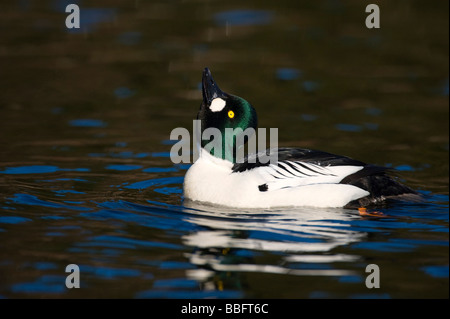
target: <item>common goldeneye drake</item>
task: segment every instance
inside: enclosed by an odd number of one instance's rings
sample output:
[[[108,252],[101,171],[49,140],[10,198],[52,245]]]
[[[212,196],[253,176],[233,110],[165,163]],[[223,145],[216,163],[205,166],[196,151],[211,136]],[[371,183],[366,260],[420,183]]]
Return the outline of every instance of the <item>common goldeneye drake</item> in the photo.
[[[231,139],[224,134],[226,128],[257,129],[257,114],[251,104],[242,98],[223,92],[215,82],[208,68],[204,68],[202,82],[203,101],[197,116],[201,124],[201,132],[209,128],[220,129],[222,141],[222,153],[218,156],[214,154],[214,149],[205,148],[210,141],[201,139],[199,157],[186,173],[184,181],[184,197],[191,200],[242,208],[262,208],[292,206],[337,207],[362,207],[383,201],[388,198],[406,195],[416,195],[416,192],[394,180],[386,174],[387,168],[364,163],[347,157],[314,150],[295,148],[283,148],[269,149],[264,152],[249,155],[242,161],[237,162],[235,151],[236,136]],[[276,163],[268,161],[267,156],[275,155],[275,151],[278,158]]]

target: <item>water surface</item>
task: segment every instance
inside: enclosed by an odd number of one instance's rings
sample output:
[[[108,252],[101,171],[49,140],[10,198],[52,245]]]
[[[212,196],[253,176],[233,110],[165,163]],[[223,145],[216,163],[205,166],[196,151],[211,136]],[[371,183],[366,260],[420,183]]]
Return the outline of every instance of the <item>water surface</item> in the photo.
[[[360,1],[278,2],[141,2],[79,2],[82,15],[80,30],[67,30],[64,23],[68,1],[18,1],[0,5],[0,59],[0,149],[0,298],[424,298],[448,298],[448,128],[448,2],[425,3],[413,1],[380,2],[382,17],[380,30],[365,28],[365,7]],[[279,145],[319,149],[394,168],[399,179],[425,196],[423,203],[391,202],[380,208],[385,217],[364,217],[352,209],[289,208],[265,210],[238,210],[185,201],[182,194],[183,177],[190,163],[173,164],[170,159],[170,131],[178,126],[190,129],[201,101],[200,80],[203,67],[210,67],[222,90],[245,97],[257,108],[260,127],[279,127]],[[65,267],[77,263],[81,272],[81,289],[67,289]],[[365,284],[368,264],[380,266],[381,288],[368,289]]]

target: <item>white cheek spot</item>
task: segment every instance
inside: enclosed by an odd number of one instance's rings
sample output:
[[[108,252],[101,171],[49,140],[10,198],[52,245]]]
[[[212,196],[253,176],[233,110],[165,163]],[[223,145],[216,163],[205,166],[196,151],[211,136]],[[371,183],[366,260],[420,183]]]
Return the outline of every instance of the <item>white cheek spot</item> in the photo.
[[[212,112],[218,112],[222,111],[226,104],[226,103],[223,99],[219,98],[215,98],[211,103],[210,107],[209,107]]]

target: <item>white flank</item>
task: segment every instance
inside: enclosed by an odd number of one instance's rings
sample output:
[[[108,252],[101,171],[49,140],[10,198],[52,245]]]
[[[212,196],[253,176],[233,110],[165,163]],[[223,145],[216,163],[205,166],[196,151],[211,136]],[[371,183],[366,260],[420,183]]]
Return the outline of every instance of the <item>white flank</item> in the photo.
[[[210,107],[209,107],[212,112],[218,112],[222,111],[226,104],[226,103],[223,99],[219,98],[215,98],[211,103]]]

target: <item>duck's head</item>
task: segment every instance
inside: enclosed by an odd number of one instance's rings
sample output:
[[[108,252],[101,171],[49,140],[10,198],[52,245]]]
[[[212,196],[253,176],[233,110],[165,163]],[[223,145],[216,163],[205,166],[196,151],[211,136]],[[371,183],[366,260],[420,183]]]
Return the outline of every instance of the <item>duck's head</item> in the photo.
[[[217,143],[212,143],[212,139],[201,140],[201,144],[202,148],[206,148],[212,155],[236,163],[236,144],[241,144],[239,141],[244,141],[239,147],[243,147],[249,137],[248,133],[252,131],[247,129],[257,130],[257,117],[256,112],[249,102],[240,97],[223,92],[214,80],[209,69],[205,68],[203,72],[202,81],[202,88],[203,100],[196,119],[201,120],[201,128],[202,136],[207,135],[207,139],[214,131],[220,132],[221,152],[216,148]],[[217,142],[216,137],[214,135],[214,142]]]

